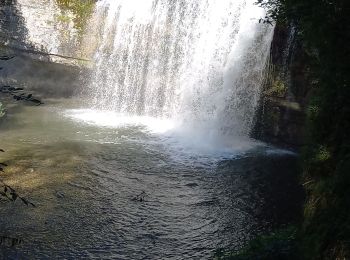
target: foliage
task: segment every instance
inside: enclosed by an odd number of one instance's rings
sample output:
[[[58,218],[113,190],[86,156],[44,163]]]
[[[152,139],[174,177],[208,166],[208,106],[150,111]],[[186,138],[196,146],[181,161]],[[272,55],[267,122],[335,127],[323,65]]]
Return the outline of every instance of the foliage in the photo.
[[[298,258],[297,246],[296,245],[297,228],[293,226],[289,226],[289,227],[282,229],[267,235],[263,235],[258,237],[250,242],[249,245],[239,252],[238,253],[226,252],[222,250],[218,250],[215,255],[215,259],[220,260],[241,260],[272,259],[270,260],[276,259],[293,260]]]
[[[278,76],[273,76],[275,77],[272,77],[270,85],[269,84],[270,88],[265,91],[264,94],[265,95],[269,96],[278,97],[282,98],[286,96],[287,88],[287,87],[283,80]]]
[[[62,10],[69,10],[75,15],[74,22],[75,27],[81,32],[83,31],[86,26],[88,20],[93,12],[94,6],[96,2],[96,0],[56,0],[57,4],[59,5]],[[62,15],[57,18],[61,21],[66,22],[70,19],[66,16]]]
[[[350,95],[349,87],[350,75],[350,51],[349,47],[350,35],[349,0],[308,0],[258,0],[258,4],[268,8],[268,14],[264,21],[277,20],[278,23],[291,23],[295,25],[303,42],[305,50],[308,54],[312,81],[312,99],[309,105],[307,127],[308,133],[307,142],[303,154],[305,187],[308,195],[305,207],[305,218],[303,228],[303,245],[305,257],[309,259],[345,259],[350,257],[350,198],[349,194],[350,178]]]

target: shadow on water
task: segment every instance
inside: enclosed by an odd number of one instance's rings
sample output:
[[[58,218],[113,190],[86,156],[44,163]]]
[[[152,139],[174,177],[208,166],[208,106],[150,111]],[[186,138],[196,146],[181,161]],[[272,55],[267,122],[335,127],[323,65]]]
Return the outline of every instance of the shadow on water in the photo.
[[[217,168],[220,168],[223,185],[222,189],[234,200],[237,191],[225,185],[228,183],[236,183],[239,180],[250,185],[245,186],[246,192],[252,196],[251,203],[252,214],[259,219],[260,228],[275,229],[280,227],[287,223],[291,223],[300,219],[301,215],[301,202],[304,196],[303,190],[299,183],[298,174],[299,170],[298,163],[298,157],[293,155],[286,155],[276,154],[274,155],[258,155],[251,157],[246,157],[236,160],[231,160],[220,162]],[[236,169],[244,169],[243,173]],[[239,192],[243,192],[241,189]]]

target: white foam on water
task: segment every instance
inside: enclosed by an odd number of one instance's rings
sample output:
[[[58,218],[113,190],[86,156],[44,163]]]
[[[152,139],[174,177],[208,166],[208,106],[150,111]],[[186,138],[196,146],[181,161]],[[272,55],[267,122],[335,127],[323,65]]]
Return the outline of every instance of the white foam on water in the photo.
[[[116,128],[138,126],[143,131],[154,135],[163,143],[179,150],[208,154],[235,154],[247,151],[262,144],[249,138],[259,101],[273,33],[274,26],[259,23],[259,19],[265,17],[265,11],[256,5],[255,0],[213,0],[209,1],[197,0],[190,1],[176,0],[102,0],[97,3],[92,19],[93,24],[98,24],[99,34],[96,40],[98,46],[94,58],[94,63],[90,83],[86,86],[84,96],[90,109],[69,111],[68,115],[78,121],[99,126]]]
[[[148,131],[154,133],[164,133],[174,128],[174,123],[170,120],[163,120],[158,118],[146,116],[131,116],[119,113],[112,111],[102,111],[90,109],[74,109],[66,111],[65,115],[71,118],[84,123],[98,126],[102,127],[117,128],[123,128],[133,126],[139,126],[143,127]]]
[[[129,129],[137,127],[137,131],[144,133],[148,138],[143,135],[139,140],[136,136],[131,136],[124,140],[141,143],[145,145],[150,145],[154,147],[163,147],[162,149],[174,157],[179,157],[183,160],[192,156],[209,158],[231,158],[235,156],[241,155],[263,144],[259,142],[248,138],[229,138],[226,136],[203,136],[207,131],[193,133],[191,128],[184,128],[183,125],[168,119],[162,119],[146,116],[131,116],[125,115],[111,111],[102,111],[90,109],[71,109],[64,112],[64,116],[71,119],[76,123],[80,123],[98,127],[102,133],[107,129],[125,129],[127,134]],[[102,134],[100,142],[104,143],[120,143],[120,140],[113,136],[106,137]]]

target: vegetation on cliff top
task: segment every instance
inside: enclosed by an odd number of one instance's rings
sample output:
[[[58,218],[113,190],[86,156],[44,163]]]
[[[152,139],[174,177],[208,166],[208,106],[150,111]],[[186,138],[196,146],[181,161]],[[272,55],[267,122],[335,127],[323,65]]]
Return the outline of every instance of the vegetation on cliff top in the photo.
[[[74,24],[75,27],[82,33],[85,28],[88,21],[90,17],[93,12],[96,1],[97,0],[56,0],[57,3],[62,10],[67,10],[71,11],[74,15],[75,16],[73,20]],[[63,22],[65,22],[69,21],[69,17],[63,16],[63,15],[57,18]]]

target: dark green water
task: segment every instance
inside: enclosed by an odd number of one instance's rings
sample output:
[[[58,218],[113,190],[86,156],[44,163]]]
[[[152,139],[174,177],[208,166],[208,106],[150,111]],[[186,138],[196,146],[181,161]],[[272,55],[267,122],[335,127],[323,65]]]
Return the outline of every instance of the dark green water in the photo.
[[[74,103],[60,100],[53,100],[41,107],[26,107],[10,110],[7,118],[0,126],[1,147],[7,151],[1,158],[10,165],[4,175],[5,181],[36,204],[35,208],[27,207],[19,202],[13,203],[2,201],[0,209],[1,218],[0,225],[1,235],[9,235],[23,239],[23,243],[15,248],[2,248],[2,257],[9,259],[210,259],[217,248],[226,248],[237,250],[257,235],[296,220],[301,193],[297,183],[295,155],[250,141],[234,142],[238,145],[229,149],[204,149],[205,145],[199,145],[196,149],[178,136],[164,133],[167,123],[137,118],[129,119],[95,112],[91,110],[79,110]],[[143,194],[144,201],[134,201],[138,194]]]

